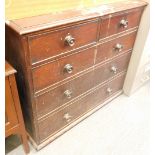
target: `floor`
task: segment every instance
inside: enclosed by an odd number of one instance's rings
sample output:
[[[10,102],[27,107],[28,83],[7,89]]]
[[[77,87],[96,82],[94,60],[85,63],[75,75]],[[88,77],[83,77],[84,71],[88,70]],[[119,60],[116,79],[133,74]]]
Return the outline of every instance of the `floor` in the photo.
[[[109,104],[104,107],[92,115],[70,130],[50,144],[38,152],[30,145],[30,151],[29,155],[63,155],[149,155],[149,84],[146,84],[130,97],[123,95],[118,97]],[[24,155],[23,149],[21,145],[15,149],[6,155]]]

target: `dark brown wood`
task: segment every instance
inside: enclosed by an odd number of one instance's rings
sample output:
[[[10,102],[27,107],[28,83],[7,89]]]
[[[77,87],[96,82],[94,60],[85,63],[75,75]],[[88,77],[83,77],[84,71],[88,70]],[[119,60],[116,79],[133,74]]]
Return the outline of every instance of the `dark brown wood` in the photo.
[[[120,73],[127,70],[127,68],[130,58],[131,52],[128,53],[119,57],[108,63],[103,65],[98,66],[97,65],[95,70],[96,71],[92,70],[85,74],[80,76],[54,89],[45,94],[38,97],[37,98],[37,105],[36,110],[37,108],[38,117],[45,115],[52,112],[58,108],[62,108],[62,106],[76,97],[82,94],[97,85],[106,81],[111,77]],[[64,94],[64,93],[66,90],[70,90],[72,93],[71,97],[69,100]],[[115,75],[111,70],[111,66],[113,66],[113,65],[117,67],[117,72]]]
[[[59,130],[60,130],[72,122],[79,117],[80,117],[90,110],[98,105],[109,97],[114,94],[122,88],[125,76],[123,75],[124,76],[120,76],[111,82],[106,84],[101,87],[100,87],[91,93],[77,101],[69,105],[57,113],[55,113],[46,119],[39,122],[39,133],[41,141],[45,140],[48,136],[52,135]],[[109,94],[107,91],[107,88],[111,88],[112,89],[112,93]],[[69,118],[65,118],[65,115],[69,115],[70,116]],[[49,122],[54,125],[49,126]]]
[[[99,21],[95,20],[88,23],[85,23],[71,27],[66,28],[61,30],[57,30],[53,32],[48,32],[41,34],[33,36],[28,37],[29,41],[30,50],[31,58],[32,63],[33,63],[46,59],[48,59],[57,55],[61,55],[61,54],[70,50],[73,50],[79,47],[92,43],[97,41],[97,34],[98,26],[98,22]],[[69,45],[65,43],[65,39],[68,35],[72,36],[75,40],[75,44],[73,46],[69,46]]]
[[[113,39],[110,41],[101,43],[97,48],[97,49],[96,63],[103,62],[101,61],[106,61],[118,55],[128,51],[131,50],[132,50],[135,40],[136,36],[136,33],[138,32],[134,31],[132,32],[131,32],[127,34],[120,36],[117,38]],[[116,45],[119,44],[123,46],[122,50],[120,52],[117,48],[116,50]]]
[[[142,12],[146,3],[141,1],[123,1],[120,3],[116,2],[116,3],[107,4],[105,9],[102,5],[80,10],[71,10],[59,13],[8,21],[6,21],[6,59],[14,66],[17,71],[16,78],[25,121],[26,123],[26,128],[31,138],[34,142],[40,148],[61,134],[62,126],[65,126],[67,130],[68,123],[61,117],[67,112],[63,110],[68,108],[75,116],[73,120],[78,119],[85,116],[88,110],[104,102],[106,98],[112,98],[113,95],[108,97],[103,91],[94,91],[102,85],[106,86],[112,84],[109,80],[115,78],[127,70]],[[115,86],[120,89],[112,90],[115,92],[122,89],[124,78],[119,78],[123,80],[114,80]],[[124,19],[128,21],[127,29],[120,27],[120,20]],[[64,97],[64,92],[67,90],[72,90],[72,97],[68,99]],[[119,51],[114,51],[114,47],[117,43],[123,45],[123,49]],[[97,98],[91,97],[90,92],[97,92]],[[55,134],[54,132],[59,132],[59,134]]]
[[[37,91],[47,87],[48,86],[49,86],[64,79],[74,75],[75,74],[88,68],[94,65],[94,59],[95,51],[96,47],[92,47],[81,51],[77,53],[67,56],[51,63],[49,63],[33,69],[33,76],[34,90]],[[68,64],[72,65],[73,69],[72,73],[69,73],[63,68]]]
[[[96,85],[97,85],[103,82],[109,78],[110,78],[120,73],[121,72],[126,71],[128,67],[129,62],[131,54],[131,52],[127,52],[129,53],[126,53],[122,55],[117,57],[111,61],[96,67],[95,70],[95,74],[94,72],[95,78],[94,76],[95,84]],[[117,71],[116,69],[116,73],[115,74],[112,70],[112,67],[116,67]]]
[[[96,6],[95,5],[90,8],[74,9],[69,10],[60,12],[47,14],[43,15],[25,18],[6,21],[7,24],[18,33],[22,35],[24,34],[33,33],[39,31],[50,29],[54,27],[61,27],[66,25],[67,24],[72,24],[76,22],[83,21],[94,18],[99,17],[105,16],[106,15],[110,15],[110,17],[112,13],[124,11],[131,9],[143,7],[147,5],[148,4],[144,1],[140,0],[135,0],[131,1],[121,1],[121,4],[119,1],[107,4],[106,3],[106,8],[105,10],[105,5],[103,0],[103,4]],[[103,5],[103,10],[102,8]]]
[[[115,34],[119,33],[123,31],[125,31],[131,28],[135,27],[139,25],[140,19],[143,9],[144,8],[137,8],[135,9],[123,12],[116,14],[112,14],[112,17],[108,19],[110,20],[109,23],[109,27],[107,31],[107,35],[106,36],[114,35]],[[128,25],[125,29],[124,27],[120,25],[120,21],[123,19],[128,21]],[[102,35],[106,32],[102,31],[104,32],[101,31],[101,37],[104,36],[106,35]],[[104,20],[103,18],[102,26],[104,26]]]
[[[36,133],[36,124],[34,123],[36,119],[36,115],[34,115],[35,107],[34,99],[33,94],[33,87],[30,69],[30,63],[28,49],[27,41],[27,37],[22,37],[20,36],[9,27],[6,24],[5,35],[6,35],[5,40],[6,45],[5,46],[5,57],[8,62],[17,70],[17,74],[15,75],[17,80],[17,84],[19,95],[20,100],[22,104],[21,103],[21,107],[23,110],[24,120],[26,124],[26,128],[30,135],[37,141],[38,141]]]
[[[24,123],[21,109],[18,95],[14,73],[16,72],[14,68],[12,68],[6,61],[6,65],[5,82],[5,104],[6,110],[5,115],[6,113],[6,120],[7,118],[5,125],[5,137],[7,137],[12,134],[19,134],[21,137],[25,152],[25,153],[29,153],[29,149],[27,137],[27,133],[26,132]]]
[[[66,105],[63,104],[65,104],[72,101],[76,97],[84,93],[90,89],[94,87],[93,77],[94,73],[95,72],[91,71],[87,73],[70,81],[52,90],[47,93],[41,95],[37,97],[37,105],[36,110],[37,108],[38,117],[42,116],[49,113],[50,111],[50,113],[59,108],[63,108],[61,107]],[[71,98],[66,98],[68,97],[64,94],[66,90],[67,90],[71,91]]]
[[[109,21],[109,16],[104,16],[106,17],[101,18],[100,30],[99,39],[102,38],[108,37],[107,36],[109,25],[110,19]]]

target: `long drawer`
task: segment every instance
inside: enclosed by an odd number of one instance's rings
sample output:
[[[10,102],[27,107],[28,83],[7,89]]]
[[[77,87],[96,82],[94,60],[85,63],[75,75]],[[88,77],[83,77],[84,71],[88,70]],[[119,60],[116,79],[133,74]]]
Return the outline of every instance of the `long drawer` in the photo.
[[[107,19],[103,18],[101,23],[100,38],[101,39],[105,37],[119,33],[127,30],[131,28],[137,27],[139,24],[141,16],[143,9],[142,8],[138,8],[134,9],[120,12],[118,13],[112,14],[112,16],[109,20],[109,24],[107,29],[106,30],[105,32],[105,27],[107,27]]]
[[[64,84],[60,85],[60,86],[53,89],[46,93],[44,93],[36,97],[36,107],[38,118],[42,117],[42,116],[52,112],[63,106],[68,102],[69,102],[76,97],[98,85],[104,82],[110,78],[122,72],[127,70],[128,63],[130,59],[131,52],[125,54],[120,56],[113,60],[107,63],[97,67],[95,70],[90,70],[90,71],[75,78]],[[116,67],[116,73],[110,69],[112,69],[113,68],[111,67]]]
[[[97,48],[96,63],[98,63],[103,61],[107,61],[107,60],[112,58],[122,53],[132,49],[135,41],[136,35],[137,32],[135,31],[133,32],[131,32],[127,34],[114,39],[107,42],[101,43]]]
[[[37,98],[36,96],[36,106],[37,114],[38,118],[43,116],[44,115],[54,111],[61,107],[68,102],[72,101],[71,100],[85,92],[94,87],[93,77],[94,72],[92,71],[90,71],[85,74],[70,81],[48,92],[38,96]]]
[[[89,22],[72,26],[73,27],[69,27],[51,32],[48,32],[36,35],[30,36],[29,37],[29,46],[31,58],[31,62],[34,63],[48,59],[57,55],[60,55],[70,50],[73,50],[79,47],[98,41],[97,40],[98,20],[91,20],[93,21]]]
[[[33,69],[32,71],[33,76],[34,90],[37,91],[42,89],[46,87],[62,80],[74,75],[75,74],[88,68],[94,65],[94,58],[96,47],[93,47],[86,49],[79,52],[62,58],[58,60],[41,66]]]
[[[103,102],[105,100],[113,95],[113,94],[122,89],[124,81],[125,75],[124,73],[123,75],[119,76],[111,81],[103,85],[99,88],[93,92],[87,95],[71,104],[65,107],[65,108],[58,112],[53,114],[47,118],[40,121],[39,120],[38,126],[40,138],[40,142],[57,132],[59,131],[66,126],[83,115],[87,112]]]

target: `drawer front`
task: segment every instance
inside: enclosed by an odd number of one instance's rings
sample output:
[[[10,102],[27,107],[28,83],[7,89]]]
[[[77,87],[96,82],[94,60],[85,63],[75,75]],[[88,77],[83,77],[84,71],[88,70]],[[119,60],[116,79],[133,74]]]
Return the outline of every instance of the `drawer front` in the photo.
[[[41,95],[36,98],[37,102],[37,107],[36,105],[38,117],[40,117],[61,107],[62,106],[66,103],[70,101],[76,97],[94,87],[93,79],[93,75],[94,73],[95,72],[91,71],[66,83],[52,90],[45,94]]]
[[[96,68],[95,71],[94,76],[95,76],[94,80],[95,78],[95,85],[97,85],[103,82],[109,78],[113,77],[114,76],[123,71],[127,70],[131,54],[131,52],[127,52],[129,53],[126,53],[116,58],[111,61]]]
[[[38,125],[39,125],[39,129],[40,141],[42,141],[49,136],[55,133],[59,130],[63,128],[78,118],[83,115],[90,110],[103,102],[106,98],[110,97],[115,93],[121,89],[122,89],[124,81],[125,75],[123,75],[119,77],[101,87],[94,92],[88,95],[77,101],[66,107],[57,113],[56,113],[49,117],[44,120],[40,121]],[[112,91],[109,91],[110,90]]]
[[[132,49],[135,41],[136,35],[137,32],[132,32],[132,33],[120,37],[107,42],[101,44],[97,47],[97,51],[96,62],[97,63],[104,61],[105,61],[114,57],[121,53],[122,53],[128,50]]]
[[[29,37],[29,45],[32,64],[33,63],[49,58],[50,58],[54,56],[63,54],[63,53],[77,48],[97,41],[97,35],[98,25],[98,21],[96,20],[91,22],[82,24],[81,25],[77,25],[60,30],[39,35]]]
[[[108,32],[106,35],[107,36],[113,35],[114,34],[119,33],[134,27],[138,26],[140,21],[141,15],[143,10],[142,8],[138,8],[133,10],[132,10],[120,13],[121,14],[113,14],[111,18],[110,17]],[[102,28],[105,24],[103,23],[105,23],[104,18],[101,24],[101,28],[100,38],[105,37],[105,33],[102,29],[104,28]]]
[[[87,49],[75,54],[73,54],[71,55],[58,60],[51,63],[49,63],[40,67],[33,69],[33,79],[34,87],[35,91],[37,91],[55,83],[71,76],[92,66],[93,66],[94,62],[94,56],[96,48],[97,47],[94,47]]]
[[[100,38],[105,38],[107,36],[108,32],[109,18],[110,17],[106,17],[101,20],[100,29]]]

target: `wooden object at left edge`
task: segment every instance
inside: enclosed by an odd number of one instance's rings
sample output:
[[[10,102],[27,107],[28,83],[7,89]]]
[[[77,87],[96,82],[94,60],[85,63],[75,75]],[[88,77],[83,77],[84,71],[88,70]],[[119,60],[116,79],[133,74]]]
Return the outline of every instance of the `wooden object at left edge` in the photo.
[[[5,137],[9,137],[8,136],[13,134],[17,134],[21,135],[21,138],[24,148],[26,154],[29,153],[29,147],[28,143],[27,134],[25,128],[23,117],[20,104],[17,88],[16,83],[15,76],[16,70],[7,62],[5,62]]]

